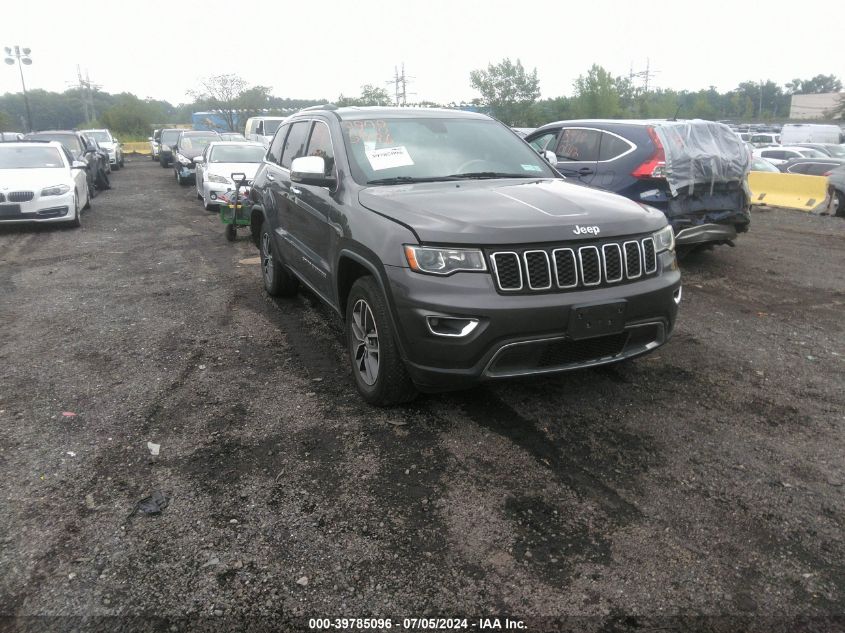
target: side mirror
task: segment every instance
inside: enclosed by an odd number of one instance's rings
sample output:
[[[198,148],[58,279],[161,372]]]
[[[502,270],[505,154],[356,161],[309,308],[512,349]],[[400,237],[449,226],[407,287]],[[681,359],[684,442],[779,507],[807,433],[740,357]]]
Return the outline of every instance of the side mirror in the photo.
[[[80,169],[85,170],[88,166],[86,162],[77,160],[74,160],[71,164],[71,169]]]
[[[545,150],[542,155],[545,159],[548,162],[552,165],[557,165],[557,157],[555,153],[549,150]]]
[[[201,156],[198,156],[193,159],[195,163],[203,163],[205,162],[203,156],[199,155]]]
[[[296,158],[292,161],[291,168],[291,181],[297,183],[332,188],[336,183],[335,178],[326,174],[326,166],[325,159],[320,156],[308,156]]]

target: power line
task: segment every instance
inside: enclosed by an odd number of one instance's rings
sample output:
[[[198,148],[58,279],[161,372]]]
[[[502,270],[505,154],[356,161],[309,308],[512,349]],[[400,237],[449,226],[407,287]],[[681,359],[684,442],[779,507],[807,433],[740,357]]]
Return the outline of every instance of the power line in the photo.
[[[404,62],[401,63],[401,75],[400,72],[399,67],[394,66],[394,78],[385,83],[389,85],[393,84],[394,90],[395,105],[407,105],[407,95],[415,95],[416,93],[407,91],[407,85],[416,77],[406,76],[405,71]]]

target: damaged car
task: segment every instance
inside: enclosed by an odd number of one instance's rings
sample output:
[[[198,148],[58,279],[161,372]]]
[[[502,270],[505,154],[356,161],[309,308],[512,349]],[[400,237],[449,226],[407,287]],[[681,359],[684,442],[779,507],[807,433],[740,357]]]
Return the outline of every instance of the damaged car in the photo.
[[[732,245],[738,234],[748,230],[750,219],[747,179],[751,158],[743,142],[726,125],[707,121],[629,120],[579,120],[550,123],[539,128],[525,139],[568,179],[588,186],[613,192],[660,210],[666,215],[676,234],[676,244],[680,247],[722,244]]]

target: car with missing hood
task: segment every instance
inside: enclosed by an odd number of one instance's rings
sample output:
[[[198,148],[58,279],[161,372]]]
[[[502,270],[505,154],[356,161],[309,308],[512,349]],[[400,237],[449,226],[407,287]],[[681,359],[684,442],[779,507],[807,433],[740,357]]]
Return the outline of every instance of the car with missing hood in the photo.
[[[212,131],[193,131],[185,130],[180,133],[172,149],[174,173],[177,184],[186,185],[194,179],[196,167],[195,159],[201,156],[210,143],[220,141],[219,133]]]
[[[173,160],[173,147],[176,143],[180,134],[185,130],[178,128],[165,128],[160,131],[159,142],[159,151],[158,156],[161,167],[165,168],[169,166]]]
[[[0,143],[0,224],[37,223],[58,223],[81,227],[81,211],[90,207],[90,202],[85,162],[77,160],[59,141],[25,141]]]
[[[678,247],[732,243],[739,233],[747,231],[750,223],[750,193],[746,181],[751,158],[746,146],[727,125],[710,121],[638,120],[572,120],[546,124],[524,139],[548,159],[565,176],[591,187],[611,191],[661,210],[674,228]]]
[[[202,200],[205,208],[210,211],[215,210],[221,203],[217,200],[222,194],[235,188],[235,184],[231,177],[233,173],[243,174],[250,185],[266,151],[262,143],[224,141],[210,143],[201,156],[194,159],[196,166],[195,180],[198,199]]]
[[[108,161],[113,169],[118,170],[124,166],[124,162],[123,151],[120,142],[114,137],[108,129],[89,129],[80,131],[88,137],[93,138],[98,143],[99,147],[106,151],[108,155]]]
[[[299,111],[279,128],[255,176],[251,192],[251,229],[260,253],[262,283],[270,295],[292,295],[302,283],[343,319],[349,366],[358,391],[367,402],[383,406],[409,401],[417,393],[459,389],[481,381],[554,373],[617,362],[653,351],[670,339],[681,298],[681,278],[674,251],[673,231],[662,212],[642,203],[567,181],[510,129],[485,115],[456,110],[326,106]]]

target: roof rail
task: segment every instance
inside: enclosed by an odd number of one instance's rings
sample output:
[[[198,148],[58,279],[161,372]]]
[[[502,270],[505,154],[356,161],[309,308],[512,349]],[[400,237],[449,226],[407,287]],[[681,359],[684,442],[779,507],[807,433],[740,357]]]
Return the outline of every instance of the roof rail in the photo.
[[[330,103],[326,103],[328,104],[317,105],[304,108],[299,111],[313,111],[318,110],[333,111],[338,109],[337,105]]]

